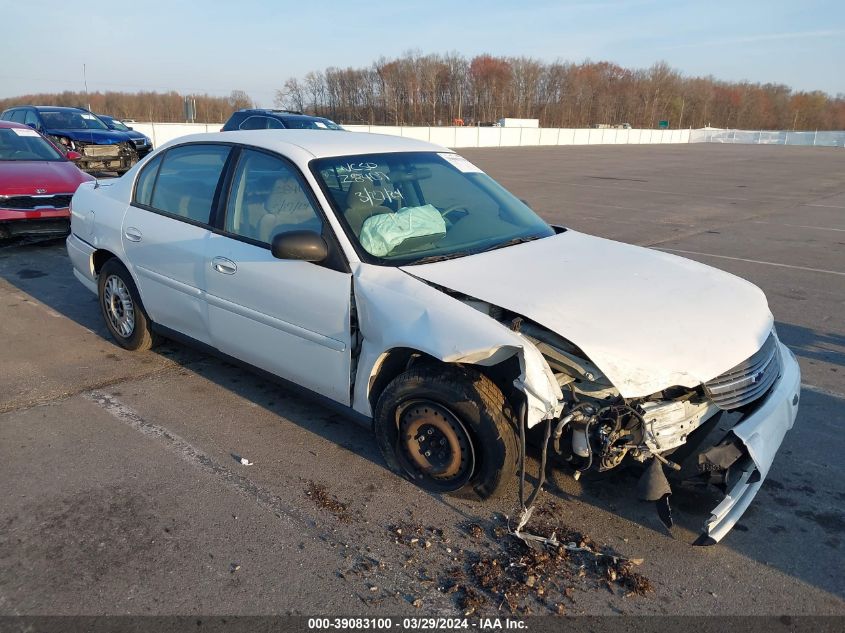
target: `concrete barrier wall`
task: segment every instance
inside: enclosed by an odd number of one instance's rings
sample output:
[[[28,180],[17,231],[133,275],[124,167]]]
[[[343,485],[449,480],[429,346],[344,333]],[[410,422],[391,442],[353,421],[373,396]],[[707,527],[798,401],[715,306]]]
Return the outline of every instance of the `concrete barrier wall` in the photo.
[[[192,134],[212,132],[219,132],[224,124],[186,123],[145,123],[135,122],[128,124],[134,129],[148,136],[152,141],[153,147],[157,147],[173,139]]]
[[[419,139],[453,148],[470,147],[496,147],[615,144],[666,143],[689,143],[691,130],[642,130],[607,128],[603,129],[476,127],[408,127],[364,125],[344,125],[346,129],[351,131],[387,134]]]
[[[345,125],[346,129],[355,132],[366,132],[392,135],[421,140],[452,148],[475,147],[497,147],[624,144],[689,143],[691,130],[618,129],[614,128],[600,129],[483,127],[445,127]],[[189,123],[136,123],[131,124],[133,128],[149,136],[157,147],[175,138],[196,133],[217,132],[222,128],[222,124]]]

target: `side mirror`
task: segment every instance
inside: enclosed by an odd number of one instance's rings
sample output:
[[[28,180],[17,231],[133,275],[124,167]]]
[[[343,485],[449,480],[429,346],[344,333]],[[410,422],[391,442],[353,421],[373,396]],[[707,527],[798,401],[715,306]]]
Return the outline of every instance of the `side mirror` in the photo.
[[[271,246],[271,253],[276,258],[286,260],[299,260],[318,263],[324,261],[328,256],[328,246],[323,237],[314,231],[302,230],[297,230],[279,234],[274,237]]]
[[[65,155],[66,158],[71,161],[78,161],[82,159],[83,158],[81,154],[75,151],[69,150]]]
[[[40,125],[37,123],[26,123],[26,125],[38,131],[40,131]]]

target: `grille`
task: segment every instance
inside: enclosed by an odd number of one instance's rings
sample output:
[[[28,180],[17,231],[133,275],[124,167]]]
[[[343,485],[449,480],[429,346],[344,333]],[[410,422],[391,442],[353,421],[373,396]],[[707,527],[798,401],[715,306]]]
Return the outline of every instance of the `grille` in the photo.
[[[55,208],[68,208],[73,194],[58,194],[56,195],[22,196],[0,196],[0,207],[7,209],[20,210],[32,210],[40,207]]]
[[[710,398],[720,409],[727,410],[737,409],[750,403],[764,395],[774,383],[780,374],[780,356],[776,337],[773,332],[758,351],[745,361],[704,385],[706,393]]]
[[[84,155],[91,157],[115,157],[119,156],[119,145],[88,145],[84,147]]]

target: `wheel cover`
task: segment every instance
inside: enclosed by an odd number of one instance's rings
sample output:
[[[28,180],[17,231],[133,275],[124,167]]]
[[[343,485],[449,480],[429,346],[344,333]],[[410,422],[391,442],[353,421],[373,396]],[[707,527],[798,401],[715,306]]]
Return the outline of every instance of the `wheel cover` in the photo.
[[[135,326],[135,316],[134,303],[128,288],[120,277],[115,275],[110,275],[104,283],[103,304],[108,320],[114,332],[123,338],[128,338],[132,336]]]
[[[446,490],[458,489],[468,482],[475,469],[474,451],[472,441],[462,422],[446,407],[428,400],[415,400],[398,407],[396,413],[398,429],[397,454],[405,469],[416,480],[425,479],[436,487]]]

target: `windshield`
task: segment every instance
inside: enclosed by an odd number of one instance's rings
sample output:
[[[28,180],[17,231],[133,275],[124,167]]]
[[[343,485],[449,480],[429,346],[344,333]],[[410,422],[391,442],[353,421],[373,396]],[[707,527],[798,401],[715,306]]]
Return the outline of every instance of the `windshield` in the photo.
[[[86,129],[107,130],[107,126],[94,115],[87,112],[63,111],[41,111],[40,114],[46,128],[51,129],[64,129],[68,130],[79,129]]]
[[[467,160],[454,153],[421,152],[362,155],[326,158],[312,161],[312,168],[339,216],[343,219],[359,253],[365,261],[394,265],[420,263],[476,253],[554,234],[554,230],[523,203]]]
[[[120,121],[109,117],[110,118],[103,117],[99,117],[104,121],[109,128],[120,131],[130,131],[130,128]]]
[[[0,128],[0,161],[62,161],[66,159],[47,141],[34,130],[29,128]]]
[[[316,129],[341,130],[342,128],[335,123],[327,119],[300,117],[283,118],[284,126],[291,129]]]

